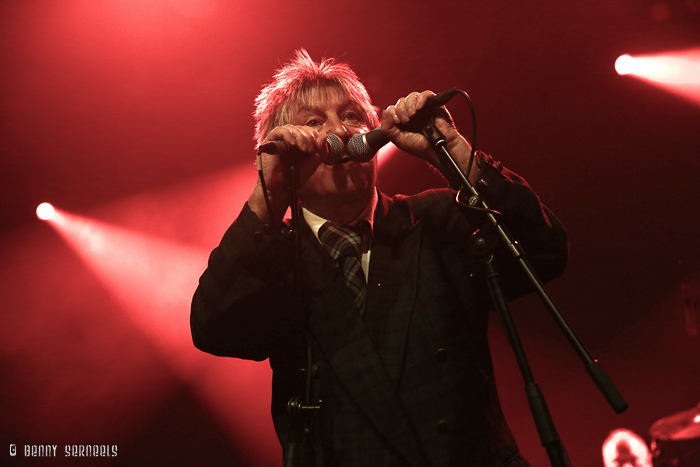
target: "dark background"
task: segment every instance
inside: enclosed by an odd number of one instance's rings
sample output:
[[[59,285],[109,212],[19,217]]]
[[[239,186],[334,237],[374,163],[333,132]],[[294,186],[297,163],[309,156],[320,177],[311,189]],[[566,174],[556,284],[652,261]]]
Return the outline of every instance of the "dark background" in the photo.
[[[216,217],[215,200],[188,196],[195,181],[252,168],[253,101],[258,91],[297,49],[304,46],[316,61],[327,55],[349,63],[364,81],[377,106],[384,108],[412,91],[464,88],[474,101],[478,122],[478,147],[524,177],[567,227],[572,248],[568,272],[548,288],[582,341],[602,363],[631,406],[625,414],[614,415],[545,311],[530,297],[512,306],[531,362],[574,466],[601,466],[600,445],[612,429],[627,427],[649,440],[648,428],[659,418],[693,407],[700,401],[700,343],[686,331],[681,285],[688,284],[691,296],[700,297],[700,256],[699,237],[700,109],[696,104],[637,79],[616,74],[612,64],[621,53],[649,54],[700,47],[700,2],[691,0],[532,1],[400,1],[343,3],[200,0],[33,0],[5,0],[0,3],[0,228],[2,360],[0,438],[10,444],[99,444],[120,445],[116,459],[81,459],[82,465],[265,465],[277,456],[274,438],[261,443],[264,461],[229,428],[236,413],[223,416],[204,401],[195,364],[182,376],[173,357],[130,314],[57,233],[35,217],[35,206],[46,200],[63,210],[177,240],[204,252],[186,292],[192,291],[207,255],[243,203],[240,195]],[[523,451],[534,466],[548,465],[529,414],[519,374],[501,331],[494,321],[492,345],[504,408]],[[421,164],[399,153],[382,166],[379,182],[385,192],[413,193],[440,182]],[[147,192],[150,210],[158,206],[178,220],[168,232],[153,227],[147,209],[132,214]],[[264,391],[245,423],[270,434]],[[449,105],[459,129],[468,136],[471,125],[466,103],[456,97]],[[252,385],[242,379],[218,396],[241,404]],[[202,210],[221,220],[203,236],[194,234]],[[195,356],[201,364],[225,373],[230,364],[211,357]],[[244,367],[264,380],[255,387],[265,390],[266,362]],[[14,458],[18,465],[59,465],[60,460]],[[175,317],[186,327],[186,302]],[[246,194],[253,186],[248,179],[235,188]],[[186,334],[180,343],[191,352]]]

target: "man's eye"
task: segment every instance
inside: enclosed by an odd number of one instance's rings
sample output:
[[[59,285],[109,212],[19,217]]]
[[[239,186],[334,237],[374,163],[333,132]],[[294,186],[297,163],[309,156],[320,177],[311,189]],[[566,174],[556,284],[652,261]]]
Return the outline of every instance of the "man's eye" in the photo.
[[[320,125],[320,123],[318,119],[310,119],[312,120],[308,120],[305,125],[307,126],[314,127]]]
[[[359,113],[355,112],[348,112],[344,117],[344,122],[345,124],[355,126],[364,125],[365,123],[364,119]]]

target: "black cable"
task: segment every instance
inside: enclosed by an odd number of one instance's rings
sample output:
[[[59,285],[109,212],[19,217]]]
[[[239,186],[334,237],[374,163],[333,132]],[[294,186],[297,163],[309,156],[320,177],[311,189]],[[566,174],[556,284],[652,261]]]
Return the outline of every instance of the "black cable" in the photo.
[[[458,90],[458,93],[463,96],[466,100],[468,104],[471,113],[472,121],[472,143],[470,146],[470,154],[467,168],[465,176],[469,178],[475,154],[477,131],[475,110],[472,102],[469,96],[466,92],[462,90]]]
[[[468,94],[464,90],[457,89],[457,92],[465,98],[468,104],[470,110],[472,123],[472,142],[470,146],[470,152],[465,177],[467,179],[469,178],[472,168],[476,151],[477,131],[476,118],[474,106]],[[491,209],[483,208],[476,206],[477,202],[471,197],[469,198],[472,202],[461,200],[461,189],[457,194],[455,200],[457,204],[471,210],[483,213],[489,213],[502,218],[502,214],[499,212]]]
[[[274,220],[273,213],[270,200],[269,199],[267,188],[263,172],[262,165],[262,154],[260,150],[259,150],[256,158],[258,175],[260,180],[266,206],[270,220],[271,224],[274,224]],[[276,225],[272,225],[272,227],[277,227]]]

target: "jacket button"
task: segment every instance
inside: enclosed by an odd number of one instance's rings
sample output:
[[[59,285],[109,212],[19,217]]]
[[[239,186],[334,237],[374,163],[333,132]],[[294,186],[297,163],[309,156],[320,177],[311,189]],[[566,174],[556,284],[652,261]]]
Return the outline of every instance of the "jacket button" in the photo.
[[[442,348],[436,351],[435,355],[436,359],[440,362],[446,362],[448,359],[448,352],[446,349]]]
[[[443,421],[439,421],[436,425],[437,432],[442,435],[448,434],[450,430],[449,424],[447,421],[441,420]]]
[[[258,243],[262,242],[263,238],[263,233],[259,231],[255,231],[253,235],[253,240],[257,243]]]
[[[311,365],[311,369],[310,374],[313,379],[316,379],[320,378],[321,374],[321,366],[317,364]]]

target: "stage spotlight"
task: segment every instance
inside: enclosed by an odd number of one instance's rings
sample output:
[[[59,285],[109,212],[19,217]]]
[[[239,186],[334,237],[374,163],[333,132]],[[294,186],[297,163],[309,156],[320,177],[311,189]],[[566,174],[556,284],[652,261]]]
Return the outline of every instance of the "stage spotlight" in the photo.
[[[629,54],[626,54],[619,56],[615,63],[615,68],[616,72],[620,75],[625,75],[631,73],[633,68],[633,63],[634,59]]]
[[[50,220],[55,214],[55,210],[53,206],[47,202],[43,202],[37,207],[36,212],[38,218],[46,221]]]
[[[629,75],[680,96],[696,104],[700,104],[700,49],[690,49],[681,51],[673,51],[652,55],[643,55],[633,56],[626,54],[619,56],[615,63],[615,70],[620,75]]]
[[[222,234],[243,206],[257,177],[254,167],[247,163],[164,191],[142,193],[96,210],[104,219],[63,211],[58,207],[49,223],[67,243],[101,283],[103,289],[124,313],[127,324],[140,334],[149,338],[153,348],[179,379],[193,388],[193,393],[200,397],[204,408],[228,434],[248,460],[247,465],[273,465],[282,455],[269,415],[272,382],[270,366],[258,362],[218,358],[199,351],[193,346],[189,323],[190,303],[199,278],[206,267],[211,248],[219,242]],[[149,397],[149,391],[142,390],[143,398]],[[124,381],[127,386],[139,383],[133,381]],[[231,394],[236,394],[236,400],[231,401]],[[70,281],[70,290],[77,289]]]

